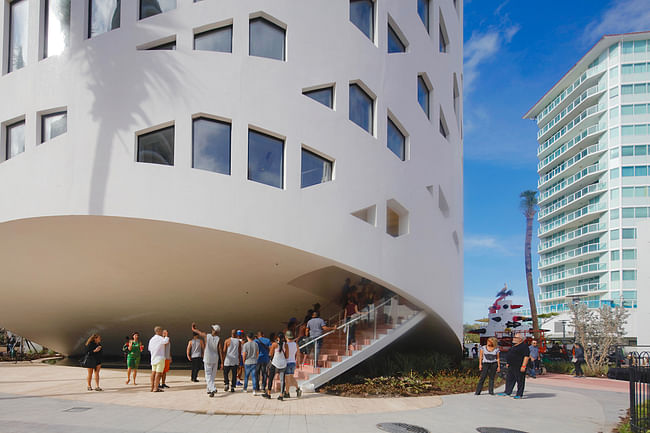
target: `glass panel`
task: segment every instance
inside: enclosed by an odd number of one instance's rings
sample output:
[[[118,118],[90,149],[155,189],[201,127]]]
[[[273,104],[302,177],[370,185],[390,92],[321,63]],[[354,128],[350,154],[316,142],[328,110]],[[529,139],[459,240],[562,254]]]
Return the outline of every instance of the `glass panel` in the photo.
[[[149,48],[147,49],[150,50],[176,50],[176,40],[159,45]]]
[[[331,181],[332,177],[332,162],[313,153],[305,149],[302,149],[301,164],[301,187],[303,188],[326,182]]]
[[[620,271],[612,271],[611,274],[611,281],[616,281],[620,280]]]
[[[70,19],[70,0],[46,0],[45,5],[46,10],[45,21],[44,58],[55,55],[61,54],[69,45]]]
[[[620,258],[620,252],[617,250],[613,250],[615,251],[611,251],[611,261],[618,261]]]
[[[617,168],[615,168],[610,170],[610,179],[615,179],[619,177],[619,169]]]
[[[617,148],[615,148],[610,150],[610,159],[615,159],[619,157],[619,149]]]
[[[398,53],[405,52],[405,46],[402,42],[399,37],[390,25],[388,25],[388,53]]]
[[[647,187],[645,186],[642,186],[638,187],[634,187],[634,193],[635,197],[645,197],[647,194]]]
[[[636,279],[636,271],[632,270],[623,270],[622,274],[623,278],[621,278],[625,281],[637,280]]]
[[[636,259],[636,250],[634,249],[626,249],[622,250],[622,256],[623,260],[632,260]]]
[[[634,187],[623,187],[622,190],[621,196],[624,198],[629,198],[633,197],[634,191]]]
[[[624,177],[630,177],[634,176],[634,167],[629,166],[627,167],[622,167],[621,172],[621,176]]]
[[[248,179],[279,188],[283,188],[283,177],[284,141],[255,131],[249,130],[248,155]]]
[[[648,216],[648,208],[644,207],[637,207],[639,208],[635,208],[635,218],[647,218]]]
[[[330,108],[333,108],[333,87],[324,88],[308,91],[303,92],[303,94],[316,101]]]
[[[610,235],[610,240],[618,240],[619,238],[619,230],[617,229],[615,230],[611,230]]]
[[[634,134],[634,126],[632,125],[625,125],[621,127],[621,135],[624,136],[630,136]]]
[[[639,84],[634,84],[634,94],[642,94],[646,92],[646,85],[645,83],[641,83]]]
[[[142,19],[165,12],[176,9],[176,0],[140,0],[140,19]]]
[[[647,166],[636,166],[634,175],[637,176],[647,176]]]
[[[43,115],[41,119],[41,143],[49,140],[54,138],[67,132],[67,112],[60,112],[47,115]]]
[[[393,122],[389,118],[387,121],[388,125],[387,130],[388,130],[387,143],[388,148],[403,161],[405,160],[405,137]]]
[[[635,229],[633,228],[626,228],[622,229],[622,239],[633,239],[636,237],[635,234]]]
[[[10,3],[10,25],[8,51],[8,73],[22,68],[26,65],[28,48],[27,41],[28,43],[28,0],[18,0]]]
[[[232,53],[232,26],[227,26],[197,34],[196,33],[194,40],[194,50],[200,50]]]
[[[626,64],[621,66],[621,72],[623,75],[627,74],[631,74],[633,71],[633,65],[631,64]]]
[[[619,209],[612,209],[610,212],[610,219],[613,220],[619,219]]]
[[[370,40],[374,40],[374,2],[371,0],[350,0],[350,21],[366,35]]]
[[[634,132],[635,135],[647,135],[647,125],[645,124],[641,124],[639,125],[635,125]]]
[[[142,135],[138,137],[138,162],[153,163],[157,164],[170,165],[174,165],[174,126],[163,129]]]
[[[627,41],[622,43],[622,53],[625,54],[629,54],[633,52],[633,42],[631,41]]]
[[[634,52],[637,53],[644,53],[646,50],[646,41],[644,40],[640,40],[638,41],[634,41]]]
[[[625,105],[621,106],[621,113],[623,116],[628,115],[632,115],[633,113],[633,105]]]
[[[634,218],[634,208],[623,208],[621,214],[622,218]]]
[[[90,0],[89,15],[89,37],[93,37],[98,35],[120,27],[121,0]]]
[[[231,126],[229,123],[203,118],[193,120],[193,168],[201,169],[229,175],[230,174],[231,148]]]
[[[7,160],[25,151],[25,121],[20,121],[6,127],[6,158]]]
[[[417,11],[427,31],[429,31],[429,17],[430,15],[429,10],[429,6],[430,0],[418,0],[417,7]]]
[[[423,78],[420,75],[418,78],[418,101],[420,105],[429,118],[429,109],[430,105],[429,100],[429,90],[427,85]]]
[[[621,150],[621,156],[633,156],[634,154],[634,150],[633,146],[623,146]]]
[[[265,57],[280,60],[285,60],[285,30],[263,18],[250,19],[249,34],[250,39],[249,44],[249,55],[254,56]]]
[[[371,134],[373,134],[373,100],[358,84],[351,84],[349,88],[349,116],[350,120]]]
[[[634,64],[634,73],[642,73],[646,71],[645,63],[636,63],[638,64]]]
[[[634,107],[634,114],[637,115],[642,114],[646,114],[646,104],[635,104]]]
[[[634,93],[633,92],[633,85],[622,85],[621,88],[621,94],[625,95]]]

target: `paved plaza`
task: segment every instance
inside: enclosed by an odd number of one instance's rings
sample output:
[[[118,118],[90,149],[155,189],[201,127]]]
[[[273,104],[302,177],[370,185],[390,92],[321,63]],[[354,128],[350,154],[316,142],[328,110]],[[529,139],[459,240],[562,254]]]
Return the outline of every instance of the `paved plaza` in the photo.
[[[526,398],[518,401],[507,397],[465,394],[436,397],[402,398],[348,398],[311,394],[283,402],[256,397],[251,394],[221,392],[214,398],[207,397],[203,381],[197,385],[189,381],[189,372],[173,369],[167,382],[171,387],[163,393],[153,394],[148,391],[148,370],[141,370],[137,386],[124,384],[124,371],[107,369],[102,371],[101,385],[105,392],[85,391],[85,372],[81,368],[40,364],[4,364],[0,365],[0,432],[106,432],[156,432],[161,433],[184,432],[378,432],[377,423],[392,422],[415,424],[434,432],[476,432],[478,427],[498,427],[533,432],[609,433],[628,405],[627,383],[601,379],[575,379],[568,376],[550,375],[527,382]]]

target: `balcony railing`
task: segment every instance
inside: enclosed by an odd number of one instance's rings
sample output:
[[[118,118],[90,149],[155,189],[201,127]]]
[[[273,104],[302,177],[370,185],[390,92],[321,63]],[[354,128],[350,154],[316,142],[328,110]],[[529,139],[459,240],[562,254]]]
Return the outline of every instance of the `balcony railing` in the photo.
[[[601,202],[588,205],[558,219],[547,224],[540,226],[538,233],[540,236],[556,228],[560,227],[573,221],[583,216],[600,212],[606,209],[606,202]]]
[[[600,182],[595,184],[590,185],[546,207],[541,208],[538,214],[538,220],[540,220],[546,216],[565,207],[575,201],[587,195],[601,191],[606,190],[607,186],[607,182]]]
[[[581,160],[589,156],[600,152],[604,152],[607,148],[607,143],[601,143],[590,146],[566,161],[542,177],[538,181],[538,187],[548,182],[554,178],[572,167]]]
[[[573,286],[546,292],[540,292],[538,296],[538,301],[546,301],[551,299],[562,298],[568,296],[573,296],[585,294],[590,294],[594,292],[602,291],[606,291],[607,287],[606,283],[590,283],[582,285]]]
[[[604,83],[593,86],[585,91],[579,96],[576,98],[566,107],[558,114],[540,129],[537,134],[537,140],[541,137],[552,128],[568,115],[578,106],[585,100],[589,97],[599,92],[603,91],[606,87]]]
[[[538,252],[550,249],[551,248],[558,248],[562,245],[573,240],[593,233],[605,231],[607,230],[607,223],[594,223],[592,224],[586,225],[555,238],[540,243],[538,247]]]
[[[579,114],[559,131],[543,143],[538,147],[537,156],[541,155],[544,151],[558,142],[563,137],[579,125],[584,119],[597,113],[603,113],[606,109],[606,105],[605,103],[594,106],[588,108]]]
[[[545,259],[540,260],[538,263],[538,267],[540,268],[561,263],[562,262],[583,256],[592,253],[597,252],[601,252],[607,248],[606,243],[596,243],[585,245],[581,247],[568,251],[554,255]]]
[[[605,126],[598,125],[594,125],[585,129],[579,134],[571,140],[566,143],[559,148],[554,152],[538,163],[538,172],[551,163],[559,157],[564,154],[577,145],[581,143],[584,139],[588,137],[596,134],[607,129]]]
[[[595,272],[602,272],[607,270],[607,263],[591,263],[557,272],[552,274],[543,275],[539,277],[538,283],[543,284],[552,283],[557,281],[575,277]]]
[[[556,184],[548,189],[541,192],[539,201],[541,202],[563,191],[574,183],[591,174],[595,173],[599,171],[605,171],[607,168],[606,164],[603,163],[599,164],[598,163],[587,167],[579,172]]]

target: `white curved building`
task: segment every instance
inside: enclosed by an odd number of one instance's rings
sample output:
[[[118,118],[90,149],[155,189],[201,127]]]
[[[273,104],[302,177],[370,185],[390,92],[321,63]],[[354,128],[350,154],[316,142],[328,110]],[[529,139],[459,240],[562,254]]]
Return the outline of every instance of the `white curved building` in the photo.
[[[433,339],[456,350],[462,331],[462,2],[449,0],[336,0],[320,1],[158,0],[96,0],[3,0],[0,9],[2,74],[0,78],[1,161],[0,168],[0,292],[3,303],[1,326],[67,354],[77,350],[90,332],[98,330],[118,352],[123,337],[136,329],[148,336],[154,324],[162,324],[181,340],[189,335],[189,323],[220,323],[225,328],[278,330],[291,316],[301,318],[313,302],[321,302],[324,312],[334,311],[344,279],[368,278],[396,292],[429,313]]]

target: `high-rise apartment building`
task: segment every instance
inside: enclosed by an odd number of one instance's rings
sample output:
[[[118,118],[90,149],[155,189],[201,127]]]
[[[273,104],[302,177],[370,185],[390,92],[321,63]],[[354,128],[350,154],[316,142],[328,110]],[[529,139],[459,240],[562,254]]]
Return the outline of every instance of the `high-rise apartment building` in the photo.
[[[639,226],[649,224],[650,216],[650,32],[605,36],[578,61],[523,117],[535,120],[539,129],[537,134],[539,221],[539,313],[561,313],[547,325],[555,337],[563,334],[570,302],[584,302],[591,308],[620,305],[630,309],[631,315],[627,327],[627,335],[633,339],[637,337],[639,328],[650,324],[637,323],[637,309],[648,309],[649,305],[640,305],[638,292],[650,289],[639,284],[638,274],[643,265],[638,259]]]

